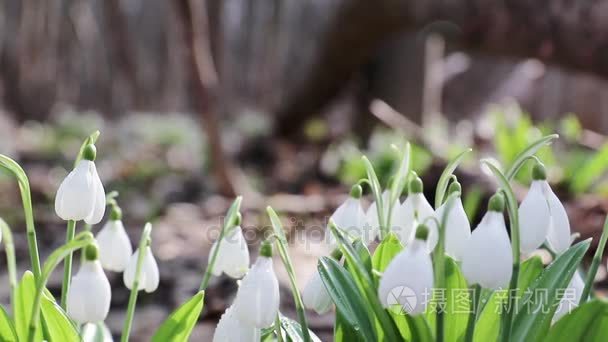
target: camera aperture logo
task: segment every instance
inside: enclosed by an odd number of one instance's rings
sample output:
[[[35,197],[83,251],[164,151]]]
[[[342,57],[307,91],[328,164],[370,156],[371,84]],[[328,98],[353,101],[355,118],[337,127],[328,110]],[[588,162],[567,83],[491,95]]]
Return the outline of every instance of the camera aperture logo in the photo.
[[[389,309],[393,313],[402,315],[409,314],[414,311],[418,303],[418,299],[413,289],[406,286],[397,286],[389,291],[387,298],[387,304],[390,306]]]

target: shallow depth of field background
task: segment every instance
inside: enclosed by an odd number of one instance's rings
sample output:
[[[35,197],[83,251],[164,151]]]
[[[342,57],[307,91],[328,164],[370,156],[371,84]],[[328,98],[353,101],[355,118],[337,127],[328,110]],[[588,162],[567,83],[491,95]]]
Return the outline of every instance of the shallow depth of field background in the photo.
[[[54,1],[12,0],[0,2],[0,152],[19,160],[30,177],[42,258],[65,240],[65,224],[53,212],[55,190],[69,169],[84,137],[99,128],[98,169],[107,191],[118,190],[128,232],[136,242],[146,220],[153,222],[153,248],[161,270],[161,285],[154,294],[140,294],[132,341],[145,341],[169,312],[197,290],[220,219],[235,194],[243,194],[243,217],[252,256],[256,256],[259,239],[268,225],[263,209],[270,204],[281,214],[292,241],[291,251],[301,287],[316,268],[316,259],[327,252],[321,241],[326,219],[344,199],[352,183],[365,176],[360,153],[368,154],[384,183],[397,156],[389,145],[413,142],[413,168],[422,176],[429,200],[445,161],[469,146],[476,150],[458,171],[469,219],[477,223],[495,186],[476,160],[489,156],[506,166],[525,145],[546,133],[558,132],[562,139],[539,154],[548,167],[550,180],[566,204],[573,231],[597,239],[608,207],[608,87],[605,79],[608,75],[608,8],[605,0],[594,3],[551,1],[551,6],[534,6],[523,0],[500,3],[477,1],[440,1],[296,0],[249,1],[237,0],[58,0]],[[29,267],[22,210],[16,182],[0,172],[0,214],[14,229],[20,273]],[[210,340],[217,320],[235,295],[236,282],[224,277],[214,278],[207,293],[205,310],[191,340]],[[121,275],[108,273],[113,286],[112,310],[107,322],[114,333],[120,332],[128,297]],[[310,326],[324,340],[332,339],[332,317],[309,313]],[[275,264],[283,285],[283,313],[295,317],[283,266]],[[8,303],[9,291],[3,253],[0,258],[0,302]],[[516,192],[521,198],[530,179],[527,168],[517,176]],[[597,286],[602,290],[608,286],[605,267],[600,268]],[[62,274],[59,269],[48,285],[57,294]]]

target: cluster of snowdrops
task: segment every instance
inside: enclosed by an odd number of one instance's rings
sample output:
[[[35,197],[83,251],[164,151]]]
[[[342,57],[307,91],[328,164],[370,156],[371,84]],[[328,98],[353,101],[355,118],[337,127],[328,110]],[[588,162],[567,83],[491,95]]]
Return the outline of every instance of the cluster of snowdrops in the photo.
[[[227,213],[219,236],[212,247],[198,293],[174,311],[154,334],[153,341],[187,341],[203,309],[204,292],[212,276],[226,275],[239,280],[237,296],[218,322],[213,341],[319,341],[309,329],[305,307],[323,315],[335,307],[334,340],[339,341],[423,341],[556,340],[577,338],[576,333],[599,339],[606,324],[601,321],[608,311],[608,304],[600,299],[591,300],[591,286],[598,269],[608,234],[604,232],[585,280],[578,269],[591,241],[584,241],[574,245],[566,210],[549,185],[544,165],[534,155],[538,149],[550,143],[557,136],[551,135],[542,138],[520,153],[514,165],[504,171],[489,161],[481,161],[495,176],[499,187],[488,203],[487,211],[476,228],[472,230],[460,197],[462,189],[453,173],[468,151],[463,152],[448,164],[436,186],[435,207],[425,199],[422,180],[410,170],[410,149],[407,143],[402,147],[402,158],[389,185],[383,190],[369,161],[363,157],[369,176],[353,186],[349,196],[334,212],[328,222],[326,243],[332,248],[331,254],[318,260],[318,269],[301,292],[298,287],[281,221],[271,207],[266,208],[274,230],[261,244],[257,258],[251,267],[249,249],[240,226],[240,196],[235,200]],[[135,252],[121,222],[121,211],[113,193],[106,194],[95,167],[97,131],[86,139],[76,159],[75,166],[59,187],[54,204],[57,215],[67,221],[66,244],[51,254],[42,267],[39,262],[27,177],[19,165],[7,157],[1,155],[0,164],[16,175],[23,199],[33,273],[27,272],[17,284],[12,240],[8,226],[2,221],[11,287],[12,317],[3,310],[0,314],[0,339],[12,341],[46,341],[112,340],[103,323],[110,309],[111,289],[104,271],[123,272],[124,285],[131,290],[121,341],[128,341],[139,290],[154,292],[159,284],[158,268],[150,247],[151,225],[147,223]],[[281,315],[279,284],[274,271],[273,252],[278,253],[288,275],[297,313],[297,320]],[[533,163],[531,185],[524,200],[518,205],[509,182],[525,163]],[[62,261],[64,265],[64,280],[59,304],[45,288],[48,277]],[[553,259],[546,267],[534,253],[543,248],[552,253]],[[81,250],[80,270],[72,277],[72,254]],[[110,213],[105,226],[94,236],[91,227],[103,219],[107,207]],[[364,210],[362,195],[364,187],[372,190],[373,202]],[[76,235],[76,224],[84,221],[83,231]],[[466,311],[456,310],[456,301],[468,307]],[[509,219],[509,231],[505,221],[505,212]]]

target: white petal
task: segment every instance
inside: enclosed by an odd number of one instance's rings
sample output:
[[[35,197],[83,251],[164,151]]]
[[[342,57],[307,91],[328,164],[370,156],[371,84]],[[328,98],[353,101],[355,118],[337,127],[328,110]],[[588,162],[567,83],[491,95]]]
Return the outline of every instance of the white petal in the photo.
[[[213,336],[213,342],[260,342],[260,329],[248,324],[242,322],[234,315],[234,306],[230,306],[222,316],[219,321]]]
[[[347,236],[351,236],[354,238],[361,238],[365,242],[369,241],[370,235],[366,226],[368,225],[366,216],[361,205],[360,199],[356,199],[350,196],[343,204],[338,207],[331,217],[336,226],[345,232]],[[328,242],[330,246],[335,246],[336,243],[334,238],[329,229],[327,229]]]
[[[332,301],[330,296],[318,272],[315,272],[307,284],[302,292],[302,296],[303,302],[306,308],[313,310],[319,314],[323,314],[329,311],[332,305]]]
[[[76,167],[63,181],[58,190],[55,201],[55,208],[58,216],[65,220],[73,220],[77,221],[82,220],[89,215],[94,206],[95,200],[95,188],[93,179],[89,171],[89,167],[92,162],[87,160],[81,160]]]
[[[416,315],[424,312],[428,304],[433,286],[433,273],[432,262],[425,243],[419,240],[414,240],[411,244],[393,259],[386,269],[380,281],[378,291],[379,299],[384,307],[400,306],[404,313],[412,315]]]
[[[528,255],[541,246],[546,239],[551,220],[548,203],[543,191],[543,181],[533,181],[527,194],[519,208],[520,234],[520,250],[524,255]]]
[[[104,215],[106,206],[106,197],[105,190],[98,174],[94,162],[89,165],[94,187],[94,202],[92,210],[84,220],[88,224],[93,225],[99,223],[102,219]]]
[[[151,249],[148,245],[144,253],[144,258],[138,284],[138,290],[144,289],[149,293],[154,291],[157,289],[159,282],[159,272],[157,264],[152,253]],[[125,285],[128,289],[132,289],[135,278],[139,248],[133,254],[125,271],[123,274],[123,280]]]
[[[258,328],[265,328],[272,325],[278,312],[279,304],[279,288],[278,281],[274,272],[272,259],[267,257],[259,256],[254,265],[243,279],[237,293],[234,303],[236,317],[244,323],[252,325]]]
[[[463,255],[462,262],[462,270],[465,277],[470,285],[479,284],[483,287],[493,289],[506,288],[509,283],[512,273],[512,267],[513,261],[511,247],[504,220],[502,213],[490,211],[483,217],[477,228],[473,231]]]
[[[108,280],[103,271],[102,267],[98,261],[85,261],[78,272],[73,278],[70,290],[67,300],[67,307],[68,315],[77,322],[81,324],[88,323],[95,323],[104,321],[109,311],[111,299],[111,288]]]
[[[222,272],[233,278],[242,278],[246,273],[248,269],[250,260],[247,243],[242,233],[242,228],[239,226],[232,229],[227,236],[223,237],[220,249],[215,260],[215,264],[212,271],[214,275],[218,276],[222,274]],[[214,243],[211,251],[210,256],[214,253],[217,243]],[[209,257],[209,262],[211,261]]]
[[[392,223],[392,229],[399,238],[404,245],[409,243],[413,239],[414,229],[416,224],[415,213],[415,209],[413,199],[410,195],[405,200],[402,205],[395,207],[394,212]]]
[[[570,247],[570,237],[571,231],[568,216],[562,204],[546,182],[544,183],[544,192],[548,203],[551,216],[551,223],[548,232],[547,241],[553,251],[554,251],[558,254],[562,253]]]
[[[125,270],[133,253],[131,243],[121,220],[111,220],[106,223],[102,229],[97,235],[96,238],[99,249],[99,259],[103,267],[107,270],[117,272],[121,272]]]
[[[555,322],[565,315],[569,313],[577,307],[580,301],[585,284],[583,279],[577,271],[575,273],[568,286],[563,292],[562,297],[553,318],[553,322]]]
[[[465,211],[460,197],[457,198],[448,214],[445,230],[445,249],[447,254],[457,261],[461,260],[468,241],[471,235],[471,230],[469,221]],[[445,203],[437,209],[435,216],[440,223],[442,219],[445,211]],[[435,226],[437,224],[433,221],[429,221],[428,226],[435,230],[434,234],[438,233]]]

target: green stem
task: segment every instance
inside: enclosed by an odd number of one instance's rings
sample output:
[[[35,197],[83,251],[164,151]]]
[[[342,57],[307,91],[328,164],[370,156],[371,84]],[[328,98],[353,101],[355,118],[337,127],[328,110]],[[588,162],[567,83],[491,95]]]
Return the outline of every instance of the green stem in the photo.
[[[281,313],[277,314],[275,321],[275,330],[277,337],[277,341],[279,342],[283,342],[283,340],[280,317],[280,314]]]
[[[608,215],[604,222],[603,231],[600,240],[599,244],[594,255],[593,260],[588,273],[583,291],[581,297],[579,305],[581,305],[587,301],[600,264],[602,260],[603,254],[608,238]]]
[[[147,223],[142,234],[138,247],[138,252],[137,261],[133,284],[132,283],[129,299],[126,318],[125,319],[121,338],[121,342],[128,342],[135,310],[139,289],[139,280],[141,273],[145,254],[145,250],[150,242],[151,231],[152,227],[150,223]]]
[[[6,222],[0,217],[0,228],[2,232],[3,239],[5,247],[5,251],[7,260],[7,266],[9,278],[10,294],[10,301],[12,308],[12,313],[14,317],[16,310],[16,301],[17,277],[15,255],[14,245],[12,235],[10,228]]]
[[[472,286],[471,302],[470,311],[465,338],[465,342],[472,342],[473,340],[478,309],[481,292],[481,287],[478,283]]]
[[[83,230],[83,231],[88,232],[92,232],[92,225],[85,223]],[[84,253],[80,253],[81,257],[81,265],[85,260],[85,255]]]
[[[445,228],[447,221],[448,215],[453,206],[455,198],[459,194],[454,194],[449,196],[446,202],[446,207],[441,219],[441,223],[438,228],[438,242],[434,254],[434,263],[436,288],[441,289],[446,288],[445,283]],[[444,310],[437,310],[436,317],[436,342],[444,342]]]
[[[69,292],[72,270],[72,265],[73,253],[70,252],[65,258],[64,265],[64,273],[62,285],[61,300],[61,307],[66,310],[68,291]],[[76,222],[73,220],[68,220],[67,224],[66,237],[66,244],[71,242],[74,239]]]
[[[33,342],[35,338],[37,328],[40,321],[40,306],[43,293],[47,283],[48,279],[53,271],[61,261],[76,250],[83,248],[94,241],[94,237],[91,233],[85,232],[78,235],[75,239],[56,250],[50,255],[45,263],[40,277],[36,281],[36,292],[32,306],[32,311],[30,320],[30,324],[28,336],[28,341]]]

